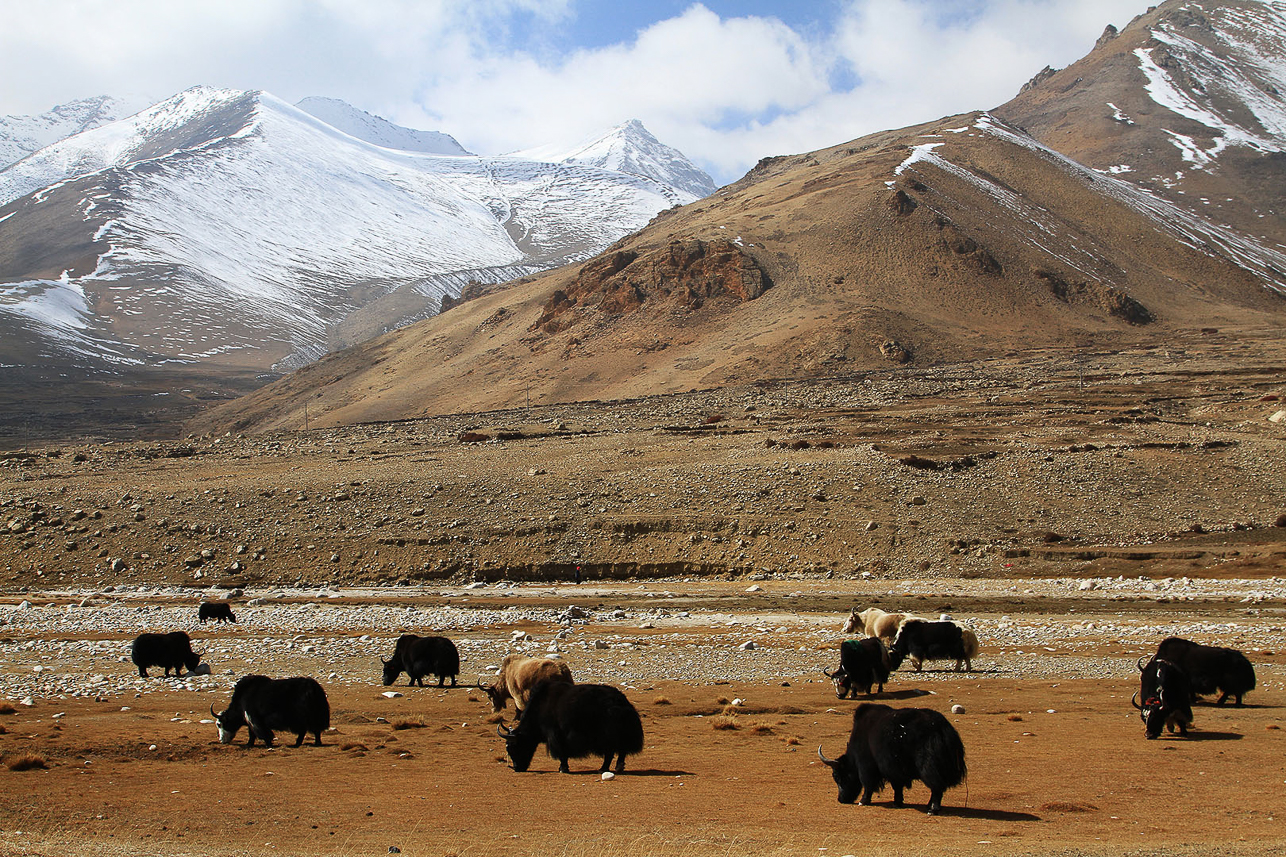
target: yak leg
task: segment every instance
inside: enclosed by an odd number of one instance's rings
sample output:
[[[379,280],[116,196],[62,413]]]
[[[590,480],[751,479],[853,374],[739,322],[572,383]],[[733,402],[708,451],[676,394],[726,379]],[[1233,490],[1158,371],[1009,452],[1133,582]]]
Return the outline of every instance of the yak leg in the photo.
[[[911,656],[910,660],[915,671],[918,672],[922,671],[923,660],[914,656]]]
[[[624,773],[625,769],[625,753],[618,753],[616,765],[615,767],[616,773]]]
[[[314,733],[315,738],[314,745],[317,746],[322,746],[321,735],[321,731],[317,729]]]
[[[565,757],[560,757],[559,773],[570,773],[568,763],[568,758],[564,756]]]
[[[858,805],[867,806],[871,805],[874,789],[870,787],[864,787]]]
[[[297,748],[301,746],[307,733],[306,734],[306,730],[301,732],[297,733],[297,740],[293,746]]]
[[[445,681],[446,675],[439,675],[438,683],[438,687],[445,687]]]
[[[143,678],[149,677],[145,667],[139,667],[139,671],[140,677],[145,677]]]
[[[609,752],[610,753],[605,754],[602,765],[600,769],[600,773],[608,772],[611,768],[611,764],[614,754]]]
[[[894,795],[893,804],[896,807],[902,807],[904,802],[903,797],[903,787],[894,783],[893,788]]]
[[[928,805],[926,809],[927,814],[934,815],[941,811],[941,805],[944,789],[932,789]]]
[[[457,685],[457,676],[452,674],[451,679],[451,687],[456,687]]]

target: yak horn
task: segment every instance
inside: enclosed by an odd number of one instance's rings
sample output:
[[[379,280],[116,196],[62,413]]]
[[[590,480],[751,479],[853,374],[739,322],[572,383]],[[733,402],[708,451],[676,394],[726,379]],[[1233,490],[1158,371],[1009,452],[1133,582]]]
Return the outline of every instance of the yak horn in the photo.
[[[824,675],[825,675],[829,678],[834,678],[834,675],[824,668],[823,671]]]
[[[1144,671],[1146,662],[1148,660],[1148,656],[1146,655],[1141,655],[1136,664],[1137,668],[1141,671]]]
[[[213,704],[211,703],[210,707],[210,711],[211,715],[217,719],[219,715],[215,712]]]
[[[839,763],[835,760],[829,759],[825,757],[822,751],[821,745],[819,745],[817,752],[820,759],[827,765],[833,768]]]
[[[497,725],[497,733],[501,738],[506,738],[513,734],[512,730],[511,730],[502,723]],[[500,732],[503,728],[504,732]]]
[[[1141,711],[1143,710],[1143,707],[1137,703],[1138,692],[1136,691],[1132,697],[1131,701],[1133,706],[1137,709]]]

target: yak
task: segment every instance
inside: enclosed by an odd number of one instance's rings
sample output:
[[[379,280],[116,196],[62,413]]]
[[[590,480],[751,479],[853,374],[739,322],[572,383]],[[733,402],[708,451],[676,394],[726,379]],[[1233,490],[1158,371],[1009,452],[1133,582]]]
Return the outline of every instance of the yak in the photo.
[[[955,659],[957,672],[964,664],[971,671],[971,656],[966,646],[964,629],[955,621],[932,621],[920,619],[908,619],[902,624],[890,649],[890,668],[896,670],[908,656],[916,672],[921,671],[924,660]]]
[[[227,602],[201,602],[198,607],[198,617],[201,624],[205,624],[207,620],[215,620],[221,623],[228,622],[237,623],[236,618]]]
[[[301,746],[307,734],[312,732],[315,746],[321,746],[321,732],[327,730],[330,724],[330,707],[324,690],[315,679],[304,677],[276,679],[261,675],[249,675],[240,679],[235,686],[229,706],[224,712],[216,713],[212,704],[210,710],[215,719],[220,742],[229,745],[242,725],[249,726],[247,747],[253,746],[258,738],[269,748],[273,747],[274,730],[286,730],[296,734],[295,748]]]
[[[479,683],[478,687],[486,692],[491,702],[494,712],[504,711],[507,700],[512,698],[519,717],[527,706],[529,697],[536,684],[542,681],[560,681],[571,685],[573,678],[570,669],[564,662],[548,658],[538,658],[512,653],[505,656],[501,664],[500,672],[495,681],[489,686]]]
[[[872,607],[859,612],[855,609],[852,610],[850,616],[843,626],[843,633],[853,633],[860,630],[868,637],[880,637],[890,641],[894,639],[902,623],[908,619],[915,618],[909,613],[886,612],[879,608]]]
[[[533,690],[522,718],[514,730],[498,725],[497,732],[506,742],[508,755],[516,772],[527,771],[538,744],[544,743],[550,756],[559,760],[559,772],[569,773],[568,760],[596,755],[604,757],[600,772],[608,772],[616,758],[615,773],[624,772],[626,756],[641,752],[645,740],[640,716],[623,692],[612,686],[596,684],[573,684],[561,681],[541,681]]]
[[[1168,637],[1162,641],[1158,647],[1155,657],[1164,659],[1174,664],[1184,672],[1190,682],[1193,702],[1199,696],[1222,692],[1215,704],[1222,705],[1230,696],[1235,698],[1235,705],[1242,706],[1244,694],[1256,687],[1256,678],[1253,666],[1243,653],[1236,649],[1204,645],[1177,637]]]
[[[831,769],[840,803],[870,805],[873,794],[889,783],[894,791],[893,806],[903,806],[903,791],[918,779],[931,790],[926,812],[934,815],[940,812],[943,792],[963,782],[967,772],[964,746],[957,731],[943,715],[931,709],[917,708],[895,708],[883,704],[861,703],[854,712],[852,729],[846,751],[839,759],[827,759],[819,745],[818,756]]]
[[[424,686],[424,677],[429,674],[438,675],[438,686],[443,687],[448,676],[454,688],[459,670],[460,658],[455,644],[447,638],[435,636],[425,637],[409,634],[404,634],[398,638],[392,658],[386,661],[381,659],[383,667],[383,684],[387,686],[392,684],[404,670],[408,676],[408,685]]]
[[[860,640],[845,640],[840,647],[840,667],[833,673],[822,670],[834,682],[837,698],[844,699],[852,692],[855,696],[858,691],[870,696],[872,685],[878,685],[878,692],[883,692],[883,687],[889,676],[889,653],[882,641],[875,636]]]
[[[1145,726],[1145,738],[1157,739],[1164,728],[1173,733],[1176,729],[1185,736],[1194,719],[1191,707],[1192,693],[1191,684],[1188,677],[1182,668],[1170,661],[1160,657],[1154,657],[1144,665],[1140,662],[1141,676],[1141,688],[1132,698],[1132,703],[1139,711]],[[1143,699],[1142,705],[1138,701],[1140,694]]]
[[[184,666],[190,672],[197,670],[201,656],[192,651],[190,638],[186,632],[176,631],[165,634],[157,633],[142,633],[133,640],[131,647],[131,660],[138,669],[140,677],[148,677],[147,668],[154,666],[164,668],[164,676],[169,676],[172,668],[177,676],[181,676]]]

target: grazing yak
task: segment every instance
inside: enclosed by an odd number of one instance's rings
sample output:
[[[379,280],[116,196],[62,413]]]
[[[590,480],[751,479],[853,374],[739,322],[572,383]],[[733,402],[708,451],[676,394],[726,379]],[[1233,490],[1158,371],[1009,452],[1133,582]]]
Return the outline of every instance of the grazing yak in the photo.
[[[1186,735],[1194,719],[1191,707],[1192,695],[1191,684],[1183,669],[1170,661],[1159,657],[1154,657],[1144,665],[1140,658],[1141,688],[1132,699],[1132,703],[1139,711],[1145,726],[1145,738],[1152,739],[1159,737],[1164,728],[1173,733],[1177,727],[1181,735]],[[1143,700],[1141,705],[1138,700],[1141,695]]]
[[[1242,706],[1244,694],[1256,687],[1256,678],[1253,666],[1243,653],[1236,649],[1204,645],[1177,637],[1168,637],[1159,644],[1155,657],[1172,662],[1185,673],[1191,685],[1192,701],[1199,695],[1206,695],[1221,692],[1216,704],[1221,705],[1230,697],[1235,697],[1235,705]]]
[[[295,748],[301,746],[307,734],[313,733],[315,746],[321,746],[321,733],[330,727],[330,710],[325,691],[317,681],[308,677],[274,679],[261,675],[249,675],[237,681],[228,709],[217,714],[211,704],[210,710],[215,719],[220,742],[229,745],[242,725],[249,726],[247,747],[253,746],[258,737],[270,749],[273,745],[274,730],[285,730],[296,734]]]
[[[548,658],[539,658],[512,653],[505,656],[501,664],[500,672],[493,684],[488,686],[479,683],[478,687],[486,692],[491,702],[494,712],[504,711],[507,700],[512,698],[519,718],[527,706],[530,693],[540,681],[554,681],[572,684],[573,678],[570,669],[564,662]]]
[[[448,676],[454,688],[458,676],[460,660],[458,650],[452,641],[444,637],[421,637],[410,634],[404,634],[398,638],[392,658],[386,661],[381,658],[384,686],[391,685],[404,670],[408,676],[408,685],[424,686],[424,677],[431,674],[438,676],[438,686],[443,687]]]
[[[852,730],[845,753],[836,761],[825,757],[819,745],[818,755],[831,770],[838,789],[838,801],[849,805],[856,800],[862,805],[870,805],[873,794],[889,783],[894,788],[893,806],[903,806],[903,791],[918,779],[931,789],[926,812],[933,815],[940,811],[944,791],[961,783],[967,774],[964,748],[958,732],[943,715],[931,709],[915,708],[896,709],[883,704],[861,703],[854,712]]]
[[[933,621],[912,618],[905,621],[899,630],[890,649],[890,668],[896,670],[908,656],[914,669],[920,671],[925,660],[956,660],[955,670],[959,671],[962,666],[972,672],[971,656],[977,652],[977,639],[971,630],[967,632],[972,641],[972,654],[966,642],[966,629],[954,621]]]
[[[154,666],[164,668],[164,676],[169,676],[172,668],[177,676],[181,676],[184,666],[190,672],[196,671],[201,657],[192,651],[190,638],[186,632],[176,631],[165,634],[157,633],[142,633],[133,640],[131,647],[131,660],[138,669],[140,677],[148,677],[147,668]]]
[[[201,624],[205,624],[207,620],[214,620],[220,623],[228,622],[237,623],[236,618],[227,602],[201,602],[198,607],[198,617]]]
[[[907,613],[887,612],[878,608],[872,607],[859,612],[855,609],[851,611],[850,617],[846,621],[843,627],[843,633],[854,633],[860,630],[868,637],[879,637],[890,641],[894,639],[902,623],[913,616]]]
[[[833,673],[823,670],[824,674],[833,680],[837,697],[841,699],[847,698],[850,692],[870,695],[872,685],[878,685],[878,692],[883,692],[883,687],[889,676],[889,653],[882,641],[875,636],[863,639],[842,641],[840,648],[840,667]]]
[[[550,756],[559,760],[559,772],[569,773],[568,759],[602,755],[604,759],[599,772],[607,772],[616,758],[615,773],[624,772],[626,756],[641,752],[644,742],[643,728],[638,712],[621,691],[613,686],[594,684],[573,684],[561,681],[541,681],[533,690],[522,718],[513,730],[498,725],[497,732],[506,742],[508,755],[516,772],[526,771],[538,745],[544,743]]]

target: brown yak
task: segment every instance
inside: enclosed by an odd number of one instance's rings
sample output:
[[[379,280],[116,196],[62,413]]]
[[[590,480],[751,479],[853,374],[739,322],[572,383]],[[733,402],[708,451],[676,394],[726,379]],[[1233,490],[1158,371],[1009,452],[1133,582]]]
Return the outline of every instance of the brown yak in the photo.
[[[564,662],[552,659],[532,657],[512,652],[503,658],[500,673],[491,686],[478,684],[489,696],[494,712],[503,711],[507,700],[513,698],[519,717],[527,704],[531,692],[539,681],[554,681],[574,684],[570,669]]]

